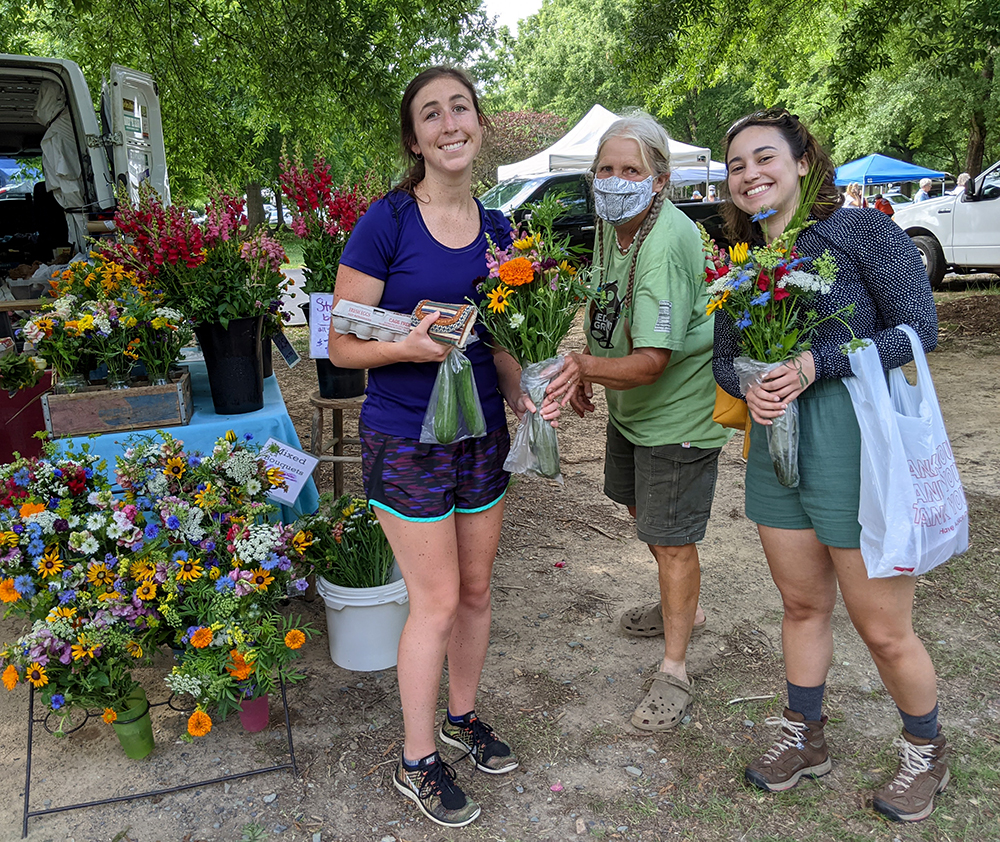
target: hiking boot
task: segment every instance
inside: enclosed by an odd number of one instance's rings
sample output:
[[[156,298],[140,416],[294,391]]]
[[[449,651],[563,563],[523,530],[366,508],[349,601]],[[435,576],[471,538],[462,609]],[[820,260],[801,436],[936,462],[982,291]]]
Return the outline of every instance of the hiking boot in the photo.
[[[894,778],[874,793],[873,804],[875,811],[894,821],[919,821],[930,815],[933,809],[935,796],[946,788],[950,778],[947,762],[950,751],[943,736],[939,733],[932,741],[915,737],[904,729],[901,737],[894,739],[893,745],[898,747],[900,756],[899,768]]]
[[[452,723],[447,714],[441,726],[439,734],[441,740],[449,745],[466,750],[466,754],[480,771],[492,774],[501,774],[517,769],[518,761],[510,746],[501,740],[490,726],[478,718],[474,712],[470,712],[458,723]]]
[[[417,769],[413,770],[406,769],[400,759],[393,777],[394,786],[406,797],[415,802],[423,814],[437,824],[448,827],[460,827],[471,824],[481,813],[480,806],[467,797],[455,783],[456,774],[453,768],[442,760],[437,752],[421,760]]]
[[[765,791],[777,792],[787,790],[795,786],[802,776],[818,777],[829,773],[832,765],[829,757],[824,735],[824,727],[827,721],[825,716],[819,721],[805,721],[801,714],[785,708],[782,717],[770,717],[765,720],[765,725],[777,725],[781,727],[781,736],[769,750],[745,769],[745,779],[751,784]]]

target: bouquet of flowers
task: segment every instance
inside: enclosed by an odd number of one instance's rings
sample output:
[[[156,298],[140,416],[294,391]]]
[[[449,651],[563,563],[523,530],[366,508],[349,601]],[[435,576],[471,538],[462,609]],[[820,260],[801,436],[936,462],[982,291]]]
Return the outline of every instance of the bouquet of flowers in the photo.
[[[541,407],[547,385],[561,371],[562,361],[558,349],[588,293],[579,271],[580,261],[568,246],[568,238],[555,235],[553,223],[565,210],[556,196],[548,195],[531,207],[530,220],[506,251],[490,241],[487,250],[488,277],[477,288],[486,300],[486,307],[480,307],[480,319],[492,335],[495,343],[509,351],[522,366],[522,385],[537,407]],[[560,478],[558,446],[555,430],[536,413],[527,413],[518,430],[505,469],[517,472],[530,472],[552,478]]]
[[[823,316],[812,306],[816,297],[828,293],[836,278],[836,264],[828,251],[815,260],[800,256],[795,249],[796,239],[812,222],[807,219],[821,184],[821,174],[815,170],[803,177],[801,202],[782,234],[767,245],[750,248],[745,242],[733,245],[726,258],[702,228],[707,257],[706,280],[710,297],[706,312],[720,311],[733,320],[743,355],[734,361],[744,394],[768,372],[809,349],[811,337],[820,324],[833,319],[843,323],[853,310],[853,305]],[[787,487],[797,487],[798,405],[792,400],[783,415],[767,427],[769,450],[778,480]],[[751,218],[759,222],[767,242],[767,219],[776,212],[765,208]]]
[[[374,512],[365,499],[345,494],[335,499],[328,493],[321,496],[317,512],[298,519],[293,541],[299,549],[303,566],[334,584],[342,587],[363,588],[383,586],[389,582],[394,563],[394,555]]]
[[[0,391],[6,391],[12,394],[19,390],[33,387],[38,384],[47,365],[47,361],[41,357],[17,353],[13,348],[7,349],[0,345]]]
[[[263,315],[273,300],[278,299],[287,282],[279,269],[286,258],[282,246],[265,232],[248,231],[244,200],[215,188],[206,206],[206,218],[203,225],[196,224],[187,208],[176,203],[166,207],[152,188],[144,185],[140,189],[138,205],[132,206],[126,196],[121,196],[115,218],[116,228],[129,242],[118,242],[105,248],[103,255],[133,270],[141,281],[161,294],[163,304],[200,322],[228,324],[230,320]]]
[[[292,231],[303,240],[303,258],[306,281],[304,289],[306,293],[333,292],[339,261],[346,243],[358,220],[378,196],[369,183],[333,188],[330,167],[322,156],[316,156],[310,166],[304,164],[300,153],[297,149],[294,155],[282,154],[280,183],[283,191],[294,205]]]

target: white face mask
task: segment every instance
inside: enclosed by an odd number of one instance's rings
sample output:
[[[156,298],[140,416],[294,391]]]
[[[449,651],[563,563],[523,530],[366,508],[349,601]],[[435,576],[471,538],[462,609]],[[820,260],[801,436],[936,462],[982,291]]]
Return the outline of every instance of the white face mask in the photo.
[[[611,225],[618,226],[634,218],[649,206],[653,198],[653,176],[638,182],[611,176],[593,180],[596,214]]]

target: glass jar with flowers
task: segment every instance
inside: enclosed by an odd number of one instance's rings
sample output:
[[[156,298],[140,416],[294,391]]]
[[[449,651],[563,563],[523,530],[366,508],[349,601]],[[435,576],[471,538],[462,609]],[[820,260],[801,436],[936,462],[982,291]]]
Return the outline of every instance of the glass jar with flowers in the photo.
[[[303,163],[301,151],[297,149],[293,155],[282,153],[280,186],[293,205],[292,230],[302,241],[305,280],[304,291],[311,296],[309,305],[301,305],[308,322],[311,315],[325,312],[331,303],[340,259],[347,241],[357,222],[377,196],[369,183],[334,188],[330,167],[322,156],[316,155],[310,164]],[[320,395],[326,399],[359,396],[364,390],[364,370],[336,368],[328,359],[317,358],[317,373]]]

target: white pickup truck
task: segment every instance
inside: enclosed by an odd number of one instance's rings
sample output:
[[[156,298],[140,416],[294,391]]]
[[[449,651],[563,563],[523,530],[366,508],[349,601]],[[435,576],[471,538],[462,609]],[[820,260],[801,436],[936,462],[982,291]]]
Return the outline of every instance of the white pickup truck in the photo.
[[[893,219],[911,238],[921,253],[932,288],[939,288],[948,269],[957,272],[990,272],[1000,274],[1000,161],[975,179],[968,182],[964,193],[944,196],[896,209]]]

